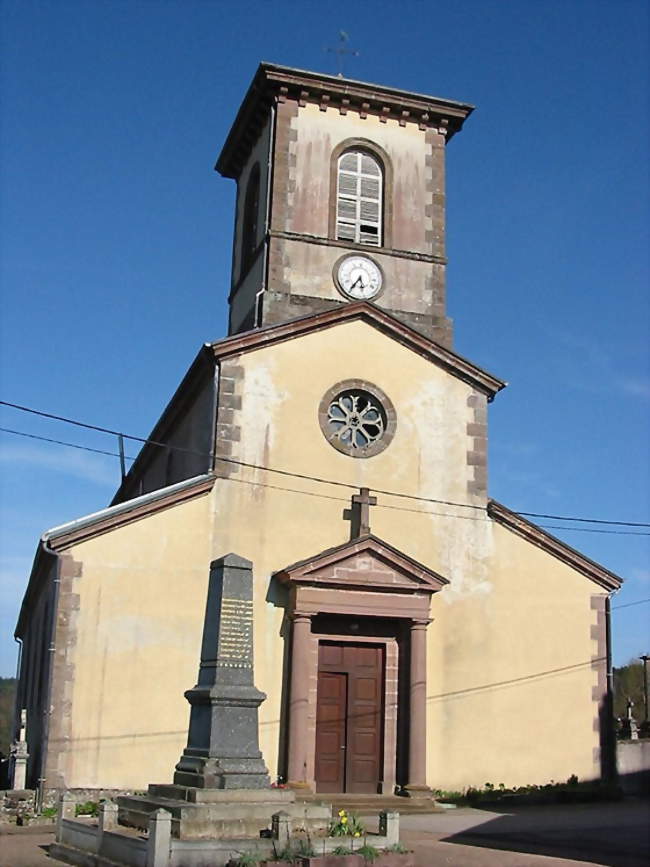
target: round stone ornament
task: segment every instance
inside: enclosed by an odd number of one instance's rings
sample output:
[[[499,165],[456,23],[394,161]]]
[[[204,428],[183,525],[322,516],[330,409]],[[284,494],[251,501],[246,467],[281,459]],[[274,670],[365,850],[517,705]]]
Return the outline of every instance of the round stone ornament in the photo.
[[[352,457],[362,458],[371,457],[382,452],[390,443],[396,430],[396,416],[394,408],[387,395],[376,386],[362,380],[347,380],[332,387],[322,398],[319,409],[319,419],[322,432],[329,443],[337,450]]]

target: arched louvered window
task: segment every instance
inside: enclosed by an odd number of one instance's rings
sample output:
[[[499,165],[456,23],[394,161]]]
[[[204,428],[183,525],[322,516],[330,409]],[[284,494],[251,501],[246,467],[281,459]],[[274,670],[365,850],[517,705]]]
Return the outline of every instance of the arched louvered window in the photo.
[[[374,246],[382,246],[382,213],[383,173],[381,164],[374,156],[363,150],[347,150],[339,157],[337,169],[337,194],[336,239]]]
[[[241,260],[242,264],[242,273],[246,271],[252,262],[257,244],[260,192],[260,168],[257,162],[250,173],[246,190],[243,215]]]

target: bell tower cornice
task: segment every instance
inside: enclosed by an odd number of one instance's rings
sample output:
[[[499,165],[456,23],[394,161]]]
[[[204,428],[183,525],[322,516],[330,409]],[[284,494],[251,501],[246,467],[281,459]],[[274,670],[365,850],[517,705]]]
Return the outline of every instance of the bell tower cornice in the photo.
[[[355,111],[362,117],[376,116],[383,122],[396,119],[401,127],[415,123],[420,130],[434,130],[449,139],[462,128],[464,121],[474,109],[472,105],[455,101],[330,75],[323,74],[262,62],[259,67],[244,99],[215,166],[216,170],[225,177],[237,179],[267,118],[270,106],[275,102],[296,101],[301,108],[309,103],[318,105],[322,111],[335,110],[342,115]]]

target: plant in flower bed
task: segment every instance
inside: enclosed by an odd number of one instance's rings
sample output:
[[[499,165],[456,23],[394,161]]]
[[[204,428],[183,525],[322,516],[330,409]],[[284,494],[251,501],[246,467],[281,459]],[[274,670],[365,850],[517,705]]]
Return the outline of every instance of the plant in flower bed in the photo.
[[[99,802],[89,801],[84,803],[78,804],[75,807],[75,816],[86,816],[97,817],[99,814]]]
[[[361,847],[357,850],[357,854],[361,855],[364,859],[364,861],[371,863],[375,862],[380,855],[380,851],[376,848],[366,843]]]
[[[329,836],[341,837],[345,836],[360,837],[365,834],[365,828],[356,815],[343,809],[338,811],[338,820],[331,820],[328,832]]]
[[[256,867],[266,862],[261,861],[260,855],[255,853],[241,853],[237,858],[229,862],[229,867]]]
[[[622,793],[617,786],[599,782],[579,782],[577,775],[571,775],[564,784],[552,780],[546,784],[530,784],[521,786],[507,787],[502,782],[496,786],[490,782],[486,782],[483,787],[470,787],[463,791],[446,791],[438,790],[435,794],[438,801],[465,805],[469,805],[504,802],[514,803],[524,805],[530,804],[551,803],[584,802],[621,799]]]
[[[385,850],[379,850],[370,845],[366,844],[353,852],[349,848],[342,846],[336,848],[331,854],[304,856],[289,848],[276,854],[272,860],[263,860],[258,867],[414,867],[415,863],[413,853],[406,850],[398,844]],[[250,861],[243,862],[233,861],[228,867],[249,867]]]

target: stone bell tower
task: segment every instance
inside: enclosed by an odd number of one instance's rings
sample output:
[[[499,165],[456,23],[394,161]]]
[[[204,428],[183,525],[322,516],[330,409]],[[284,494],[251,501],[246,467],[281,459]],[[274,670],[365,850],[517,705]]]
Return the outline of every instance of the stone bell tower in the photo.
[[[230,299],[230,334],[337,307],[350,301],[366,300],[376,304],[430,338],[450,348],[453,330],[445,309],[445,145],[461,127],[472,105],[270,64],[261,64],[244,100],[215,167],[222,175],[238,181]]]

